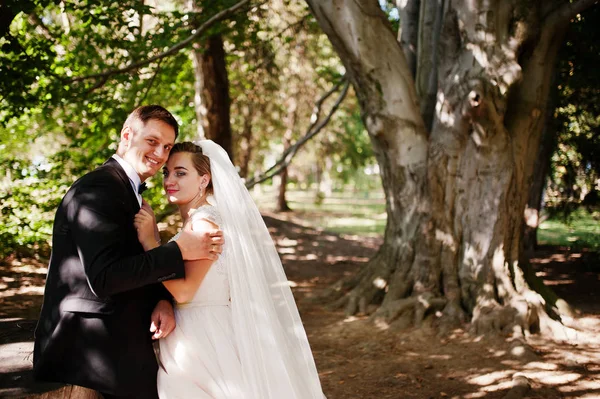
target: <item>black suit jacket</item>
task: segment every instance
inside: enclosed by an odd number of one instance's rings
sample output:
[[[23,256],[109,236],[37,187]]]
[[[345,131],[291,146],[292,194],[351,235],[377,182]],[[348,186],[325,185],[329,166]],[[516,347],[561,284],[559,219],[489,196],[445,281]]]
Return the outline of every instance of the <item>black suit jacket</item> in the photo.
[[[160,282],[168,279],[184,277],[184,265],[179,247],[173,242],[145,253],[140,244],[132,220],[140,208],[127,176],[116,160],[111,158],[105,164],[76,181],[64,197],[57,210],[53,228],[53,245],[46,283],[44,300],[35,335],[34,360],[34,375],[41,380],[62,382],[88,387],[105,393],[149,398],[156,397],[156,382],[157,366],[149,331],[151,314],[158,300],[171,297]]]

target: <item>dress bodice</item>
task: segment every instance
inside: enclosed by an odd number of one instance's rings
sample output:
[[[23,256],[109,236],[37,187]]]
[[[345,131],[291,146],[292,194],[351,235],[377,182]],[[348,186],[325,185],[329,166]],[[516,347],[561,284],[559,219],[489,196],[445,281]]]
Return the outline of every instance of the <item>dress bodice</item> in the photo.
[[[196,306],[209,305],[221,305],[229,303],[230,299],[230,290],[227,271],[227,247],[225,245],[221,254],[218,259],[211,266],[200,286],[196,292],[192,300],[183,304],[177,304],[178,307],[184,307],[188,305]],[[207,220],[221,228],[222,224],[222,220],[217,208],[211,205],[205,205],[198,208],[190,217],[190,221],[193,227],[194,221]],[[171,240],[177,239],[182,232],[178,232]]]

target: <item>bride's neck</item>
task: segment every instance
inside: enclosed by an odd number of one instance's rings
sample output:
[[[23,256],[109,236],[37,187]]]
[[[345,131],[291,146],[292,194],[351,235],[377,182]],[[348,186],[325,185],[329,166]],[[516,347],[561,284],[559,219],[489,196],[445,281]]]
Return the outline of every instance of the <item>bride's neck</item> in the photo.
[[[191,215],[199,208],[209,203],[206,200],[206,196],[201,197],[192,199],[191,201],[185,204],[180,205],[179,208],[180,215],[184,224],[188,221]]]

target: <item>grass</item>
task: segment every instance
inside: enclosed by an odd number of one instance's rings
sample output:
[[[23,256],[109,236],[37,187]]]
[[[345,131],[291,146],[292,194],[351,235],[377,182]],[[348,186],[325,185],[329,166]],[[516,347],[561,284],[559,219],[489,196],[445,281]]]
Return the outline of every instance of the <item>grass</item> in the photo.
[[[309,225],[329,231],[342,234],[377,236],[383,235],[385,228],[387,217],[385,209],[385,200],[382,192],[334,192],[332,196],[324,199],[320,203],[316,203],[316,193],[312,191],[288,190],[286,197],[289,205],[296,215]],[[260,208],[266,210],[274,210],[276,193],[272,191],[264,192],[253,192],[253,196]]]
[[[309,225],[326,230],[342,234],[376,236],[381,236],[384,232],[387,218],[383,193],[379,191],[341,192],[334,192],[332,196],[324,199],[320,204],[315,202],[316,196],[315,190],[288,190],[287,195],[288,204],[299,218]],[[538,243],[545,245],[551,245],[575,248],[588,248],[592,250],[600,251],[600,210],[591,213],[583,209],[575,211],[567,220],[560,217],[554,217],[543,222],[538,229]],[[267,191],[256,191],[252,193],[254,198],[261,209],[272,211],[275,206],[276,192],[271,189]]]
[[[595,211],[591,213],[584,209],[580,209],[571,214],[567,220],[558,216],[543,222],[538,229],[538,243],[546,245],[553,245],[570,247],[575,248],[588,248],[594,250],[600,250],[600,211]]]

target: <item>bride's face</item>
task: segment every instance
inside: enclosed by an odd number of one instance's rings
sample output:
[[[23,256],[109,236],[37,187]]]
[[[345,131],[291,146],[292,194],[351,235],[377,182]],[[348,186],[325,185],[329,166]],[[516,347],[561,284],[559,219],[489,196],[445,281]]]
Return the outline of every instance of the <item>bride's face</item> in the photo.
[[[173,204],[180,205],[189,203],[191,201],[200,197],[200,189],[202,177],[195,168],[191,158],[192,154],[187,152],[178,152],[170,156],[163,169],[163,184],[168,201]]]

